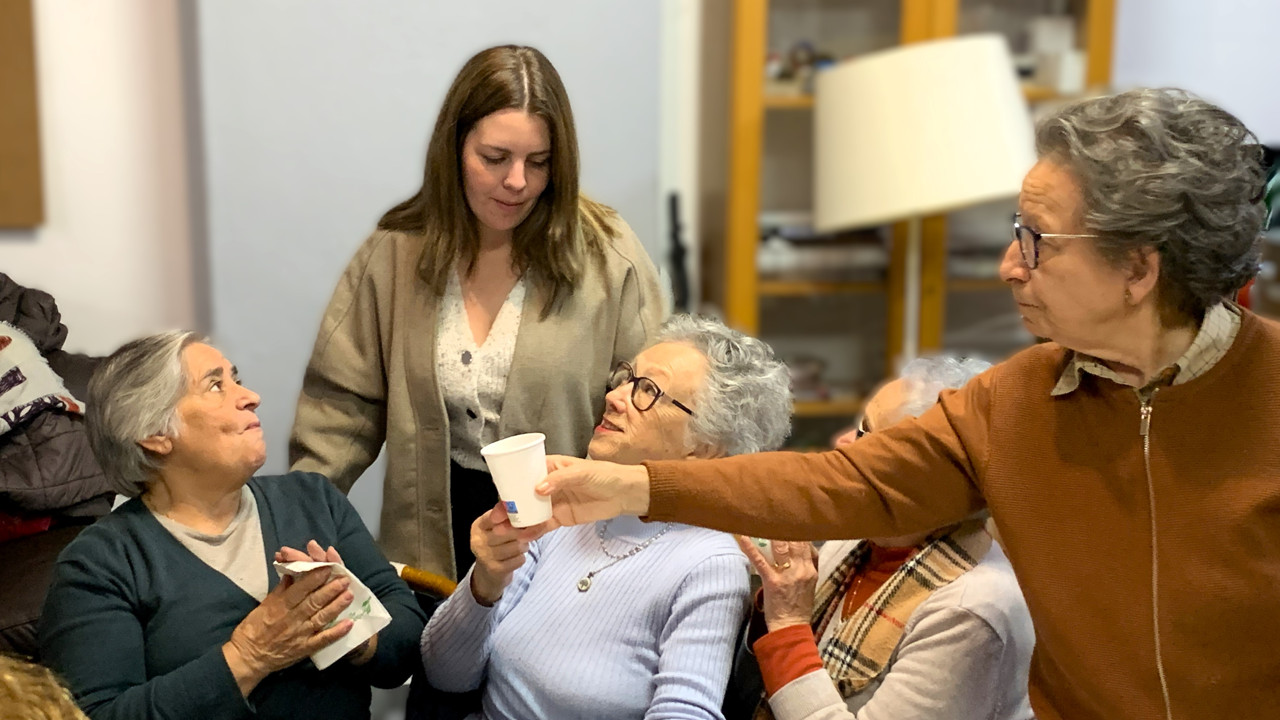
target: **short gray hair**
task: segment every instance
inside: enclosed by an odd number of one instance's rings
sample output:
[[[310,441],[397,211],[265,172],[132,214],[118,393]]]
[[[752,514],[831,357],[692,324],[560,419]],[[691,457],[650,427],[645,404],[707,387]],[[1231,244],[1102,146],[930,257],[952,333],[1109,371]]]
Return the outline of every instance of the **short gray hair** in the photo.
[[[708,364],[706,380],[696,396],[696,405],[689,429],[693,444],[710,446],[730,456],[779,449],[790,433],[792,408],[789,371],[765,342],[729,328],[717,320],[681,314],[672,316],[660,329],[655,344],[667,342],[688,344],[705,356]]]
[[[1133,250],[1151,247],[1160,254],[1160,275],[1156,294],[1166,323],[1179,317],[1198,319],[1204,311],[1242,287],[1258,271],[1265,217],[1263,151],[1255,135],[1230,113],[1181,89],[1138,89],[1116,95],[1072,103],[1039,123],[1036,134],[1037,155],[1064,165],[1081,184],[1088,232],[1100,234],[1096,247],[1112,262],[1118,262]]]
[[[115,492],[132,498],[143,494],[159,468],[159,460],[138,444],[142,439],[159,434],[176,438],[178,430],[177,404],[186,392],[189,383],[182,359],[182,352],[192,344],[208,342],[201,334],[185,331],[169,331],[129,342],[116,351],[99,366],[90,379],[86,404],[86,424],[92,450]]]
[[[971,379],[991,367],[991,363],[975,358],[959,358],[948,356],[933,356],[914,359],[905,365],[900,375],[903,385],[904,400],[898,408],[903,417],[909,416],[914,417],[922,414],[936,403],[943,389],[960,389]]]

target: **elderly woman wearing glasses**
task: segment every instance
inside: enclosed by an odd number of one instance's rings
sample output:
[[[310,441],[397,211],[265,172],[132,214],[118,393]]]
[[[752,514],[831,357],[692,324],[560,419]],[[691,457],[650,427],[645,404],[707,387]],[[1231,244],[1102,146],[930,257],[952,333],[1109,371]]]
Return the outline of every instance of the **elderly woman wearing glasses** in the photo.
[[[557,458],[543,489],[557,500],[561,522],[595,521],[619,513],[789,539],[894,536],[945,526],[987,506],[1000,530],[1036,627],[1037,643],[1030,674],[1031,707],[1040,720],[1250,717],[1280,705],[1280,620],[1280,446],[1273,437],[1280,422],[1280,327],[1228,301],[1257,271],[1264,214],[1262,150],[1251,132],[1229,113],[1179,90],[1138,90],[1070,104],[1040,122],[1036,137],[1039,159],[1021,185],[1018,226],[1001,268],[1029,330],[1049,340],[999,364],[921,415],[834,451],[625,466]]]
[[[482,704],[474,718],[718,718],[736,637],[746,608],[748,577],[745,560],[730,536],[669,522],[648,524],[628,517],[550,532],[512,529],[500,504],[472,524],[471,545],[477,559],[455,593],[435,613],[422,634],[422,651],[427,677],[436,688],[456,692],[483,687]],[[765,344],[712,321],[676,315],[663,326],[657,343],[614,370],[602,420],[589,443],[589,456],[620,463],[734,455],[779,447],[789,432],[791,406],[788,371]]]
[[[739,542],[763,579],[761,612],[753,614],[750,638],[771,712],[776,720],[904,718],[946,718],[950,720],[1030,720],[1027,680],[1034,635],[1031,619],[1009,562],[979,516],[933,531],[900,536],[824,543],[816,557],[812,543],[773,541],[771,562],[748,540]],[[840,445],[888,428],[935,405],[940,389],[960,387],[990,365],[981,361],[940,357],[916,359],[869,399],[860,427],[837,440]],[[758,689],[751,700],[764,708]]]

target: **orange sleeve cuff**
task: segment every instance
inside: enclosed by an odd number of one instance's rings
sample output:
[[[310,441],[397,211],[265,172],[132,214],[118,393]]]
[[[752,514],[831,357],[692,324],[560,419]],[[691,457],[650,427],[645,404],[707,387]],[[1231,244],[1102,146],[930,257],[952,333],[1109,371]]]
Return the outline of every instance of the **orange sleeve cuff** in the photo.
[[[812,630],[805,625],[795,625],[767,633],[754,643],[753,647],[768,695],[772,696],[784,686],[802,676],[824,668]]]

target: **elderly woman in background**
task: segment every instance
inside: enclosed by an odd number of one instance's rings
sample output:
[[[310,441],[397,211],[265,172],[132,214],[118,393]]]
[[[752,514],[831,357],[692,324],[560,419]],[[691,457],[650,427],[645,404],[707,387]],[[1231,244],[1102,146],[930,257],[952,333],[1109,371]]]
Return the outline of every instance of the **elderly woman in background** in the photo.
[[[1009,562],[978,517],[934,531],[889,538],[824,543],[813,566],[814,546],[806,542],[772,541],[772,563],[748,540],[739,541],[762,577],[763,614],[753,616],[753,630],[761,617],[768,631],[752,643],[768,696],[768,705],[777,720],[855,719],[934,720],[1029,720],[1032,716],[1026,687],[1035,631]],[[869,399],[859,428],[839,440],[840,445],[888,428],[935,405],[940,389],[959,387],[990,365],[981,361],[940,357],[915,360]]]
[[[170,332],[128,343],[95,371],[89,390],[87,421],[94,452],[119,492],[133,498],[77,537],[60,556],[41,620],[42,659],[66,678],[79,703],[94,720],[164,718],[368,718],[371,686],[394,687],[405,681],[416,661],[415,643],[425,620],[411,592],[396,576],[346,498],[321,476],[297,473],[276,477],[253,477],[265,460],[265,443],[256,412],[260,397],[240,383],[235,367],[194,333]],[[393,618],[389,626],[323,672],[305,659],[350,632],[351,619],[331,624],[352,601],[348,580],[322,568],[276,581],[271,562],[309,558],[344,563],[377,596]]]
[[[745,560],[728,535],[672,523],[644,523],[630,517],[542,534],[540,528],[514,530],[500,504],[473,523],[471,545],[478,559],[455,592],[433,615],[421,639],[427,678],[438,688],[457,692],[484,686],[479,716],[490,720],[524,718],[718,718],[749,587]],[[662,327],[657,343],[613,370],[602,418],[590,441],[589,456],[622,463],[693,457],[717,457],[777,448],[789,433],[791,404],[787,369],[764,343],[731,330],[715,321],[677,315]]]
[[[1031,706],[1040,720],[1250,717],[1280,706],[1280,521],[1280,445],[1273,440],[1280,417],[1280,327],[1226,300],[1257,272],[1264,212],[1262,151],[1252,133],[1228,112],[1179,90],[1138,90],[1069,104],[1038,124],[1038,160],[1024,179],[1011,243],[1000,269],[1030,331],[1051,341],[1019,352],[919,416],[828,453],[804,455],[785,453],[697,462],[660,462],[634,467],[556,458],[543,489],[559,500],[558,519],[582,523],[619,513],[789,539],[897,536],[948,525],[989,506],[1035,622],[1038,639],[1030,673]]]

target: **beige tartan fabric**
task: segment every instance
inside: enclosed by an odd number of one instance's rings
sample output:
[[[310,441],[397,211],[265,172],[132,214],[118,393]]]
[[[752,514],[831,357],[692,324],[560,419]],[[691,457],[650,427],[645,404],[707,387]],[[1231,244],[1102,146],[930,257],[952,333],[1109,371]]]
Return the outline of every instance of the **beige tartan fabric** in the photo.
[[[969,571],[987,554],[993,540],[982,520],[968,520],[949,533],[930,542],[904,564],[818,648],[825,668],[843,697],[847,698],[863,689],[884,671],[900,641],[907,623],[916,608],[934,592]],[[869,555],[869,543],[862,541],[857,544],[840,564],[817,588],[814,613],[814,637],[822,638],[828,625],[836,620],[851,579]]]

